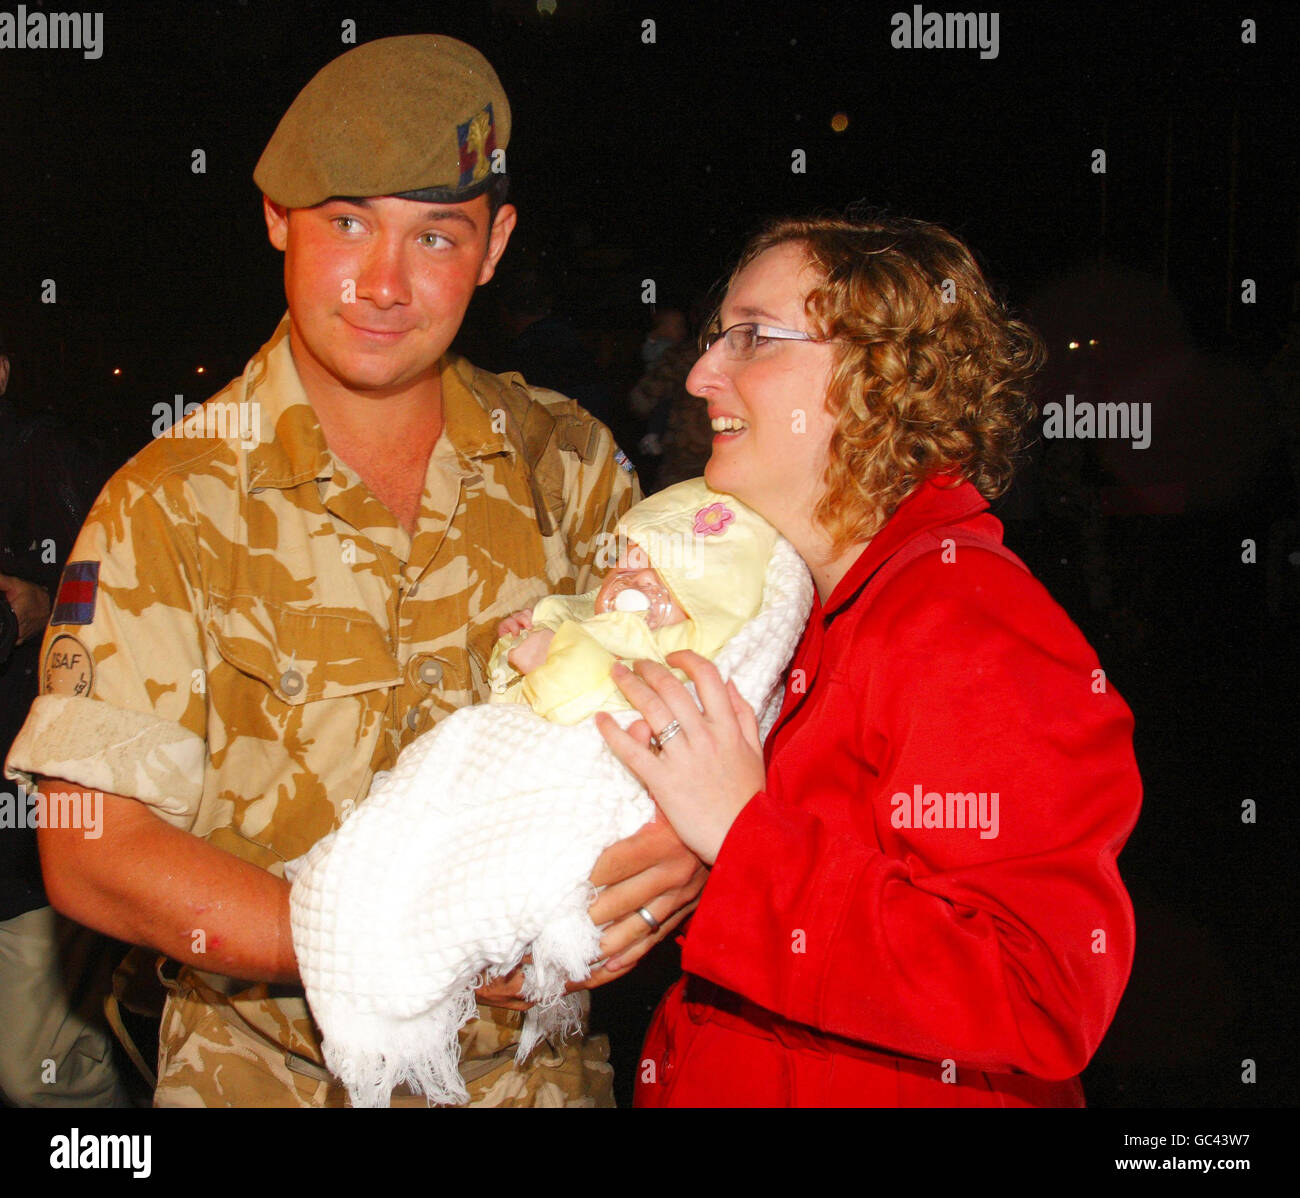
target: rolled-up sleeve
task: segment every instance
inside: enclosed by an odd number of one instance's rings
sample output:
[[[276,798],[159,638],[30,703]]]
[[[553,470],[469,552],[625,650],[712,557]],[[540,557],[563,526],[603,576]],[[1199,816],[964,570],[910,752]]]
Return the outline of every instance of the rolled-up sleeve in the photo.
[[[171,824],[188,830],[193,825],[203,791],[206,747],[205,661],[198,579],[200,531],[186,501],[183,482],[174,476],[153,479],[137,475],[129,465],[111,479],[92,509],[70,555],[42,647],[40,691],[4,765],[6,776],[33,785],[38,775],[64,779],[85,788],[138,798]]]

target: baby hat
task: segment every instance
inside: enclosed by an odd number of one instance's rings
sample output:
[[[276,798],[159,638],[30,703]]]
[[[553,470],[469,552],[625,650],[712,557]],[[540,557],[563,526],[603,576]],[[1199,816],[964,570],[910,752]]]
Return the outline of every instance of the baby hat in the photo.
[[[690,624],[659,630],[663,633],[680,633],[683,642],[673,646],[711,657],[755,615],[761,607],[767,566],[778,536],[775,529],[750,508],[730,496],[710,490],[702,477],[668,487],[631,508],[617,524],[618,538],[640,546],[689,618]]]

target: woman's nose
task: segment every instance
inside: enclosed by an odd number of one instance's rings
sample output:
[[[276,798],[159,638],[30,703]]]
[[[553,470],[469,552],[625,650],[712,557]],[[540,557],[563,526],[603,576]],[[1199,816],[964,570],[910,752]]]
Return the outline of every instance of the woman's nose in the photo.
[[[720,347],[716,345],[701,355],[692,368],[685,381],[686,390],[693,395],[704,398],[721,385],[722,379],[721,369],[722,357]]]

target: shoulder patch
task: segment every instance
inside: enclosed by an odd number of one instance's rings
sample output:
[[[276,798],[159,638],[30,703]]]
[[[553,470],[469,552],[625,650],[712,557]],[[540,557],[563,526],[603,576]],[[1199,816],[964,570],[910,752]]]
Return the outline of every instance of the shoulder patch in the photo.
[[[94,663],[92,654],[77,637],[67,634],[60,634],[54,638],[46,652],[41,674],[41,694],[89,696],[93,689],[94,677]]]
[[[64,570],[49,623],[53,625],[86,625],[93,622],[97,595],[98,576],[100,565],[98,561],[68,562]]]
[[[635,471],[635,466],[623,450],[617,449],[614,455],[615,462],[627,472],[631,473]]]

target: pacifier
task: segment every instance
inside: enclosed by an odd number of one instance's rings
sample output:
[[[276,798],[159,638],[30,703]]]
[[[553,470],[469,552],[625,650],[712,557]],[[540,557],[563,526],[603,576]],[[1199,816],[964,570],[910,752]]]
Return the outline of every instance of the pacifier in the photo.
[[[674,604],[670,593],[645,571],[623,571],[606,580],[595,603],[595,611],[601,614],[612,611],[642,614],[653,631],[672,621]]]

